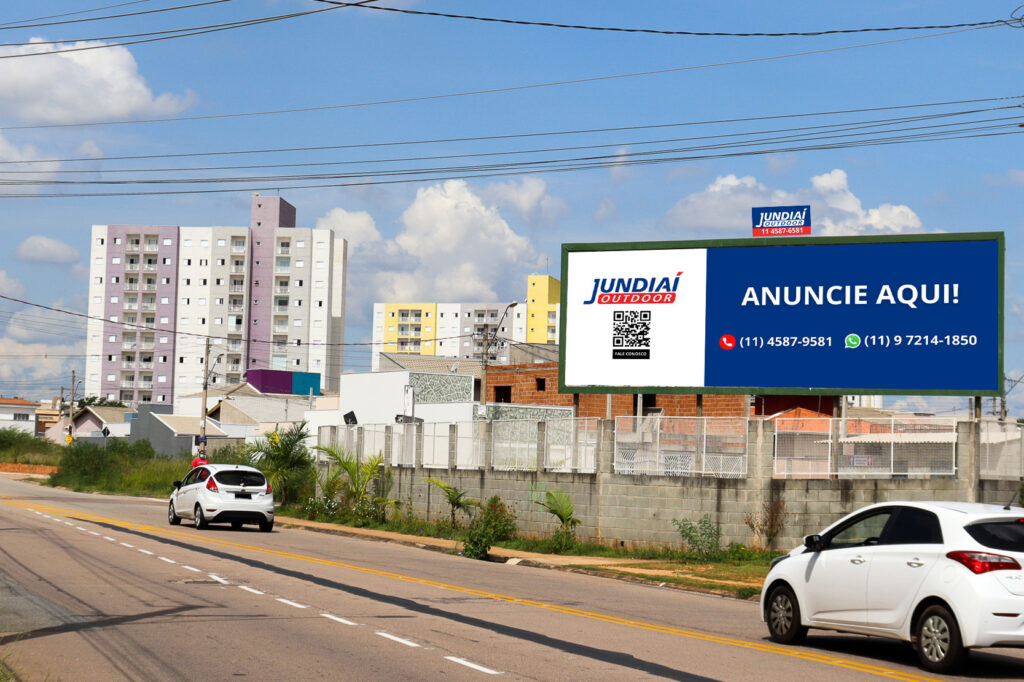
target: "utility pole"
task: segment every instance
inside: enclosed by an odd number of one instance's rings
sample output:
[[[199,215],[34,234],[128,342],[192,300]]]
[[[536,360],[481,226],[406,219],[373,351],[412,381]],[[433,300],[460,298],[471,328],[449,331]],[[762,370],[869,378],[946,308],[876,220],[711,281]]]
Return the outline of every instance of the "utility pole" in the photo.
[[[70,399],[69,404],[69,417],[67,442],[70,444],[73,439],[73,428],[74,408],[76,381],[75,370],[72,370],[71,379]]]
[[[205,459],[206,449],[207,398],[208,394],[209,367],[210,349],[210,340],[208,336],[205,341],[204,365],[203,388],[202,403],[200,421],[199,456]]]
[[[518,305],[518,301],[513,301],[507,305],[497,325],[493,334],[488,331],[489,325],[485,324],[483,328],[483,352],[481,369],[480,396],[480,404],[483,417],[486,418],[487,390],[487,372],[489,351],[491,346],[502,323],[510,310]]]

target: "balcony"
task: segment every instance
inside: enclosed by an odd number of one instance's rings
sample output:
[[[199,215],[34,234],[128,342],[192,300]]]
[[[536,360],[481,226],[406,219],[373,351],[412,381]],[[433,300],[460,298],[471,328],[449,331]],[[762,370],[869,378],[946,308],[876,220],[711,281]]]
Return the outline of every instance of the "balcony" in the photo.
[[[150,381],[141,381],[139,384],[139,389],[144,390],[151,390],[153,387],[153,383],[150,379]]]
[[[277,294],[286,294],[290,293],[288,285],[280,285],[274,287],[273,291]]]
[[[289,311],[289,307],[287,305],[279,306],[274,306],[273,313],[278,314],[287,315]]]
[[[126,342],[122,343],[122,349],[129,350],[134,350],[138,347],[136,343],[132,341],[133,342]]]
[[[247,273],[245,266],[231,266],[230,271],[233,274],[239,274],[243,275]]]
[[[148,252],[155,252],[159,250],[159,241],[146,241],[144,245],[144,250]]]
[[[139,291],[139,286],[137,282],[132,282],[130,283],[126,282],[123,287],[124,291]]]
[[[124,360],[121,365],[122,369],[134,369],[135,367],[135,363],[132,359],[132,361]]]
[[[232,243],[231,250],[232,253],[241,254],[246,254],[246,247],[244,243]]]
[[[157,264],[155,263],[148,263],[146,264],[145,264],[143,269],[146,271],[151,272],[155,272],[157,269]]]
[[[139,368],[144,369],[151,369],[154,367],[154,363],[151,361],[145,362],[147,361],[144,361],[139,363]]]
[[[139,271],[140,267],[139,268],[139,263],[135,262],[130,262],[125,264],[125,270],[131,272]]]
[[[242,342],[229,341],[227,345],[228,352],[241,352],[242,348]]]
[[[290,265],[279,265],[275,267],[275,274],[290,274]]]
[[[244,312],[244,306],[240,305],[229,305],[228,310],[230,312],[238,313],[243,312]]]
[[[241,285],[229,285],[229,292],[234,293],[245,293],[245,288]]]
[[[120,385],[120,388],[134,390],[135,386],[135,385],[134,381],[122,381]]]
[[[139,346],[140,349],[145,350],[154,350],[155,346],[154,342],[150,341],[146,342],[142,342]]]
[[[277,250],[277,254],[282,255],[290,255],[290,247],[286,246],[280,246]]]
[[[141,306],[141,310],[146,311],[156,311],[156,306],[155,302],[144,302]]]
[[[125,251],[127,252],[136,253],[140,251],[140,242],[130,242],[125,245]]]
[[[275,325],[273,328],[273,333],[278,334],[286,334],[289,328],[286,323],[285,325]]]
[[[153,283],[148,282],[142,285],[142,291],[157,291],[157,285],[154,281]]]
[[[123,305],[123,309],[127,311],[138,311],[138,303],[131,303],[125,302]]]

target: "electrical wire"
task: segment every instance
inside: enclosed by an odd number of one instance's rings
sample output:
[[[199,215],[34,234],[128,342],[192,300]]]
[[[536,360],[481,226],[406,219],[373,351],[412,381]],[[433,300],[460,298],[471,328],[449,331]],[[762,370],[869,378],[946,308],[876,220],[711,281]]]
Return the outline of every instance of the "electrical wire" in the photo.
[[[11,30],[73,24],[154,14],[193,8],[230,2],[235,0],[206,0],[198,3],[127,13],[63,21],[40,23],[10,23],[0,24],[0,30]],[[83,12],[73,12],[66,15],[54,15],[59,16],[67,16],[71,14],[78,14]],[[44,19],[54,17],[40,17]],[[84,12],[97,10],[84,10]],[[122,3],[126,4],[136,4],[134,3]]]
[[[505,87],[462,91],[440,94],[369,101],[365,102],[249,112],[170,117],[147,119],[40,124],[0,127],[0,131],[15,130],[111,126],[223,119],[303,113],[442,100],[448,99],[567,86],[700,70],[722,67],[767,62],[881,46],[945,36],[971,31],[984,30],[989,27],[961,29],[940,33],[881,41],[762,57],[747,58],[728,61],[619,74],[606,75]]]
[[[391,141],[366,143],[277,148],[268,148],[141,155],[106,156],[101,158],[91,157],[36,159],[32,160],[0,160],[0,165],[17,165],[124,160],[139,160],[278,153],[358,149],[397,146],[508,140],[526,138],[648,130],[668,128],[740,123],[841,115],[972,104],[989,103],[1024,99],[1023,94],[994,97],[860,108],[734,118],[596,128],[489,135],[480,136]],[[983,108],[975,111],[988,111]]]
[[[131,0],[131,1],[82,10],[38,17],[2,23],[0,23],[0,27],[8,26],[14,24],[21,24],[29,22],[75,15],[82,14],[125,6],[140,4],[144,4],[153,0]]]
[[[373,6],[366,9],[404,14],[517,25],[605,32],[617,32],[651,34],[671,36],[722,37],[811,37],[829,35],[874,32],[910,31],[997,26],[997,25],[1020,26],[1020,19],[1015,17],[978,22],[937,25],[902,26],[869,28],[839,29],[827,29],[815,31],[791,32],[714,32],[598,26],[509,19],[415,10],[404,8]],[[320,3],[346,7],[355,4],[334,0],[314,0]]]

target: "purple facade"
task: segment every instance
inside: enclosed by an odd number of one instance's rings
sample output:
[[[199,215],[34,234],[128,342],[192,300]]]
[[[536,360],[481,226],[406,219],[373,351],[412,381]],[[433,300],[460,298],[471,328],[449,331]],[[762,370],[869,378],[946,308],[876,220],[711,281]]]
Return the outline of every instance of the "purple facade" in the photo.
[[[169,402],[173,399],[174,377],[173,355],[178,262],[177,258],[179,231],[177,226],[152,226],[110,225],[106,234],[105,287],[102,372],[100,378],[101,396],[113,394],[120,399],[136,402],[160,401]],[[132,317],[136,318],[133,326],[121,324]],[[157,382],[158,376],[167,377],[164,383]],[[112,381],[107,378],[112,375],[116,378]],[[116,317],[117,323],[109,321]]]
[[[272,315],[275,265],[275,232],[278,227],[296,227],[296,208],[280,197],[272,197],[255,194],[253,198],[250,228],[251,255],[250,275],[247,355],[249,368],[266,367],[270,366],[273,319]]]

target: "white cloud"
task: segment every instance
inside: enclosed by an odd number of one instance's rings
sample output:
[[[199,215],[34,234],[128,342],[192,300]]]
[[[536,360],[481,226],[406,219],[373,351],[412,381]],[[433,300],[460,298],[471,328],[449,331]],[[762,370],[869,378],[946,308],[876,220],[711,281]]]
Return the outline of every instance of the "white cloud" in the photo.
[[[82,157],[97,159],[102,159],[104,155],[102,151],[96,143],[92,140],[86,140],[79,145],[77,149],[77,154]]]
[[[9,276],[4,270],[0,270],[0,294],[8,296],[19,297],[25,293],[25,287],[17,280]]]
[[[617,212],[617,203],[613,197],[603,197],[600,202],[598,207],[593,215],[593,219],[598,222],[606,220],[614,216]]]
[[[350,252],[363,244],[379,240],[381,236],[371,215],[365,211],[358,211],[350,212],[340,208],[334,208],[325,215],[317,220],[316,229],[332,229],[335,233],[348,241],[348,247]]]
[[[84,342],[86,322],[83,318],[59,312],[32,308],[13,313],[10,317],[5,332],[6,337],[21,343],[34,343],[47,345],[65,343],[72,337],[80,337]],[[66,305],[56,302],[53,307],[68,309]]]
[[[616,160],[609,168],[609,173],[612,180],[616,182],[623,182],[630,177],[631,173],[630,167],[625,163],[628,159],[630,152],[628,147],[619,147],[614,153]]]
[[[732,174],[719,177],[704,190],[681,199],[666,214],[666,224],[679,229],[726,230],[750,229],[750,209],[756,206],[787,205],[810,205],[814,232],[818,235],[851,235],[871,233],[899,233],[919,231],[923,225],[916,213],[905,205],[882,204],[875,208],[865,209],[861,201],[849,188],[847,173],[839,168],[811,179],[811,186],[792,192],[771,188],[759,182],[752,176],[738,177]]]
[[[29,123],[65,123],[99,119],[138,116],[163,116],[176,114],[192,105],[197,97],[190,91],[180,96],[167,93],[156,96],[147,85],[131,52],[123,47],[108,47],[101,49],[0,60],[0,112]],[[0,55],[50,53],[63,49],[105,44],[100,42],[48,45],[37,43],[41,38],[35,38],[32,45],[0,49]]]
[[[374,301],[491,301],[514,297],[524,284],[523,274],[540,266],[540,260],[529,240],[511,229],[497,207],[485,203],[480,194],[462,180],[454,180],[420,189],[401,217],[402,227],[394,239],[376,238],[366,228],[367,218],[354,221],[365,229],[357,233],[368,237],[349,250],[348,307],[354,313],[353,322],[363,322]],[[336,214],[332,211],[325,216],[339,215],[346,220],[355,213]]]
[[[518,182],[514,180],[504,183],[494,183],[481,190],[481,194],[484,198],[501,206],[505,206],[514,209],[524,221],[534,224],[552,224],[569,213],[569,208],[565,201],[548,193],[546,182],[541,178],[527,177]]]
[[[58,240],[41,235],[33,235],[22,242],[14,252],[19,261],[28,262],[58,264],[75,263],[80,257],[80,251],[76,248]]]

